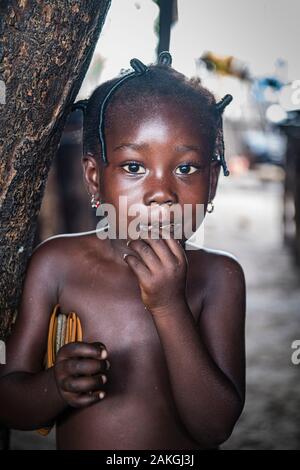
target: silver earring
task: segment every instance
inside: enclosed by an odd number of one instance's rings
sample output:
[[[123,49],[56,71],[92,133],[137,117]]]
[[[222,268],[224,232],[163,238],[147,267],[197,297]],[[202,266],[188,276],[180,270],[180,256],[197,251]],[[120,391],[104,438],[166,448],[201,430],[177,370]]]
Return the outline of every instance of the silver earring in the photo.
[[[100,201],[98,200],[96,200],[94,193],[91,198],[91,207],[94,208],[98,208],[100,204]]]
[[[214,209],[214,206],[213,201],[209,201],[207,207],[207,211],[208,213],[212,213]]]

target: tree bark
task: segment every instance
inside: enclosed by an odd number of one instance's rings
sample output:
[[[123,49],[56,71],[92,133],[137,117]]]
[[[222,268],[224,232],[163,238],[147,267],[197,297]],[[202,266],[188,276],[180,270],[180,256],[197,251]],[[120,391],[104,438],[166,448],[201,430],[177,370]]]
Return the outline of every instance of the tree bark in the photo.
[[[5,84],[5,105],[0,91],[0,244],[0,339],[5,339],[10,332],[17,313],[27,261],[31,253],[35,232],[37,219],[48,174],[52,159],[56,152],[64,124],[71,106],[77,94],[91,59],[94,48],[110,5],[110,0],[11,0],[4,2],[0,1],[0,33],[1,37],[0,50],[0,83]]]

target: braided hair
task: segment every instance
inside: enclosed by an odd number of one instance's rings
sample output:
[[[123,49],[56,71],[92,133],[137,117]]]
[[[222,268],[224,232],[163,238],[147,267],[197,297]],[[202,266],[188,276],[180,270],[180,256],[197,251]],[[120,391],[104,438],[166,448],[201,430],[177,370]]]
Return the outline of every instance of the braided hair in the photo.
[[[109,128],[114,118],[124,106],[128,117],[135,115],[137,109],[159,101],[169,97],[180,105],[189,104],[192,108],[200,128],[202,137],[208,146],[208,153],[211,157],[211,161],[217,161],[222,166],[224,175],[228,177],[229,173],[225,159],[225,155],[222,114],[225,108],[232,100],[232,96],[227,93],[221,101],[217,103],[212,93],[201,85],[200,80],[194,79],[189,79],[171,67],[172,59],[169,52],[162,52],[159,56],[158,63],[147,66],[137,59],[131,59],[130,64],[132,69],[122,71],[119,76],[102,84],[95,89],[89,99],[79,101],[73,105],[72,110],[80,109],[84,112],[83,131],[83,153],[96,155],[100,154],[104,165],[108,164],[105,139],[105,130]]]

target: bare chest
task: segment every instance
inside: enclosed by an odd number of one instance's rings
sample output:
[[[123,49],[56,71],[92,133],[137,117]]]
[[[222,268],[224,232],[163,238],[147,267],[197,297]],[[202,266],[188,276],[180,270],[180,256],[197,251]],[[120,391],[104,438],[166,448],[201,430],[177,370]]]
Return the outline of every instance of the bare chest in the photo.
[[[141,300],[139,286],[137,280],[131,276],[126,275],[117,271],[104,271],[96,276],[92,273],[77,269],[63,286],[59,300],[63,312],[75,311],[80,316],[83,332],[83,341],[88,342],[100,341],[106,346],[111,364],[111,376],[113,384],[114,374],[118,380],[118,384],[122,383],[121,378],[126,378],[126,383],[130,382],[130,376],[137,387],[149,384],[145,377],[152,377],[154,386],[165,374],[166,368],[163,350],[152,315],[144,306]],[[202,299],[198,288],[197,290],[190,281],[187,285],[187,298],[190,309],[196,320],[201,310]]]

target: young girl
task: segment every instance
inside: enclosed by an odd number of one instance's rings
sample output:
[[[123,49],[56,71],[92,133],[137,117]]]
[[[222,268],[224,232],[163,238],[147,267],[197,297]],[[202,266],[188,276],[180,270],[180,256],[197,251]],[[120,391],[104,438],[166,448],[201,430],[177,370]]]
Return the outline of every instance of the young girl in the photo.
[[[94,207],[107,202],[115,207],[119,221],[130,223],[132,216],[120,210],[119,197],[126,196],[128,205],[137,204],[150,213],[154,208],[160,215],[159,237],[99,238],[96,232],[80,235],[62,236],[47,240],[34,251],[28,266],[18,318],[7,346],[7,364],[2,368],[0,383],[0,420],[10,427],[21,429],[34,429],[56,422],[58,449],[213,449],[228,439],[244,405],[245,383],[244,332],[245,302],[245,282],[242,268],[232,255],[207,249],[188,250],[183,236],[179,243],[171,229],[171,237],[161,237],[165,215],[175,206],[193,205],[193,228],[197,204],[212,205],[221,165],[228,175],[224,158],[221,114],[228,100],[217,103],[210,92],[173,69],[170,55],[162,52],[158,64],[146,66],[136,59],[130,62],[134,69],[98,87],[84,105],[83,160],[84,177]],[[50,314],[56,303],[65,312],[75,311],[81,319],[84,341],[67,344],[60,349],[53,367],[44,371],[43,362],[46,349]],[[143,225],[144,232],[151,229],[146,221]]]

